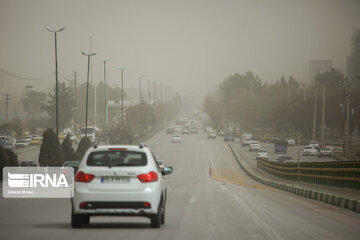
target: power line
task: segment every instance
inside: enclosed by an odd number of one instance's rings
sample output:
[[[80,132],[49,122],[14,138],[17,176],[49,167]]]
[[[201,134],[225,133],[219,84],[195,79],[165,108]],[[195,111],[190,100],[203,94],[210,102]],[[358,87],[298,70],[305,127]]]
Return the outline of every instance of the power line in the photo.
[[[0,67],[0,72],[2,72],[8,75],[16,78],[20,80],[37,81],[45,80],[53,76],[56,73],[54,73],[41,77],[34,78],[22,76],[12,73],[9,72],[1,68]]]

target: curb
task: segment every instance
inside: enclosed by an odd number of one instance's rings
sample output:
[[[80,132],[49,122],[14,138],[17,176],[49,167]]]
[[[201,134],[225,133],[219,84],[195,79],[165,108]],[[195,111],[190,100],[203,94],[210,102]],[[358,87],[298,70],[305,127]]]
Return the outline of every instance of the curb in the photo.
[[[313,190],[304,188],[289,184],[286,184],[266,179],[256,174],[250,169],[249,170],[242,160],[238,155],[233,148],[231,144],[228,144],[233,154],[238,162],[240,166],[250,177],[259,182],[265,185],[272,187],[304,197],[315,200],[319,201],[335,206],[350,210],[360,214],[360,201],[358,200],[346,198],[332,194]]]

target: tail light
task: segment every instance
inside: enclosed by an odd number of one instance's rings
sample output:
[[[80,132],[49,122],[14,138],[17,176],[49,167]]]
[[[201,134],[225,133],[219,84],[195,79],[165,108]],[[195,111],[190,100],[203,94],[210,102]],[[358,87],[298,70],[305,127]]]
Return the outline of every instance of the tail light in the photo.
[[[153,172],[150,172],[146,174],[141,174],[137,176],[139,180],[143,183],[151,182],[155,182],[158,181],[158,175],[157,173],[152,171]]]
[[[151,208],[151,203],[147,202],[144,203],[144,208]]]
[[[83,182],[88,183],[92,181],[94,179],[95,175],[91,174],[85,174],[84,172],[80,171],[76,173],[75,177],[75,181],[78,182]]]

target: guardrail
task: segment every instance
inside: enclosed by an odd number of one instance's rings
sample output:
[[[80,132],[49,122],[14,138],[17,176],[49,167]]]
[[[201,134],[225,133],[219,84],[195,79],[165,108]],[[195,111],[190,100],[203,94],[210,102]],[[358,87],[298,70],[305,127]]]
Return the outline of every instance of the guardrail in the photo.
[[[360,161],[353,161],[331,162],[311,162],[289,163],[282,163],[271,161],[261,160],[257,160],[257,167],[271,174],[276,175],[283,178],[304,181],[333,186],[351,188],[356,189],[360,189]]]

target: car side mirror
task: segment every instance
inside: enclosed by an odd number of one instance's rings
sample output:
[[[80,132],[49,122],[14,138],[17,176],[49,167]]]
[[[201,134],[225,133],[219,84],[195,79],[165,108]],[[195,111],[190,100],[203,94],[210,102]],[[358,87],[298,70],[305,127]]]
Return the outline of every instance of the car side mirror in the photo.
[[[163,176],[164,175],[168,175],[172,173],[173,171],[173,167],[169,166],[165,166],[163,170],[162,171]]]

